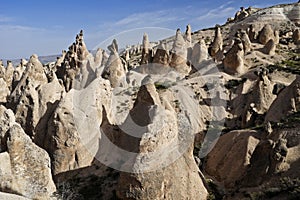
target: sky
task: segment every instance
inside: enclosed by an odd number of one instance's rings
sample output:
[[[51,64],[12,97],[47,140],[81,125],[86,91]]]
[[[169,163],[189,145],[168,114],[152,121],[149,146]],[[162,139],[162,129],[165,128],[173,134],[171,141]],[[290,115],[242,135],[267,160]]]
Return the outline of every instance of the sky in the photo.
[[[187,24],[191,24],[193,31],[225,23],[228,17],[233,17],[235,13],[241,6],[266,7],[272,5],[284,3],[295,3],[297,0],[231,0],[233,1],[223,0],[216,1],[210,0],[120,0],[108,0],[104,1],[94,0],[27,0],[25,1],[13,0],[6,1],[2,0],[0,6],[0,59],[12,59],[27,58],[34,53],[43,56],[60,54],[61,51],[68,48],[73,41],[76,35],[82,28],[84,31],[84,39],[89,49],[94,49],[97,47],[105,48],[107,44],[114,38],[120,39],[119,46],[140,42],[142,41],[142,36],[144,32],[150,33],[149,36],[150,41],[158,40],[175,34],[176,29],[179,28],[184,31]]]

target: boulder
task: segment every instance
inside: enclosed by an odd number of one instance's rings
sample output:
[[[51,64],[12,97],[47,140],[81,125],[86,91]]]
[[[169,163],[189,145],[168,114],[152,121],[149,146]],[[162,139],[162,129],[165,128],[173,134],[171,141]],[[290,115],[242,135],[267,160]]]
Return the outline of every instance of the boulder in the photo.
[[[300,94],[299,90],[300,86],[300,78],[298,75],[297,78],[288,86],[281,91],[278,95],[278,96],[271,105],[270,108],[267,113],[265,119],[265,121],[269,121],[278,122],[283,118],[287,116],[287,115],[300,110]]]
[[[10,94],[10,91],[8,86],[7,85],[6,81],[2,78],[0,78],[0,86],[1,84],[0,93],[0,104],[5,104],[7,102],[7,98]]]
[[[236,39],[233,46],[232,47],[226,54],[224,59],[223,62],[225,72],[226,72],[230,74],[241,74],[245,72],[244,60],[244,56],[243,45],[240,39]]]
[[[215,177],[218,181],[223,182],[226,187],[234,187],[237,181],[241,179],[246,172],[250,163],[250,159],[256,147],[259,142],[258,136],[256,131],[244,130],[239,130],[235,131],[232,131],[221,136],[212,150],[208,155],[206,160],[205,167],[205,171],[210,175]]]
[[[211,46],[210,53],[210,55],[214,58],[216,58],[219,53],[222,52],[223,52],[223,40],[221,30],[219,26],[217,26],[215,30],[215,36]]]
[[[143,85],[140,89],[137,95],[137,100],[128,117],[140,128],[135,130],[128,129],[123,133],[121,139],[122,149],[135,153],[136,156],[126,159],[121,169],[123,169],[120,175],[118,182],[117,197],[122,199],[207,199],[207,192],[199,175],[199,170],[192,155],[192,142],[186,138],[190,134],[187,130],[182,136],[182,128],[179,124],[175,110],[171,107],[164,107],[160,100],[159,96],[151,79],[145,82],[146,77],[143,81]],[[188,143],[180,144],[179,138],[181,138]]]
[[[300,44],[300,29],[298,28],[299,29],[295,29],[293,32],[292,38],[295,44]]]
[[[13,192],[32,199],[49,199],[52,194],[56,189],[52,179],[50,163],[50,159],[46,151],[35,145],[29,137],[23,130],[19,124],[15,122],[15,118],[13,112],[3,106],[0,106],[0,123],[1,127],[0,131],[1,151],[0,156],[1,160],[0,167],[0,181],[1,191]]]
[[[208,54],[208,49],[206,45],[204,40],[202,39],[194,45],[191,58],[191,62],[193,66],[197,69],[199,69],[200,65],[202,62],[207,60],[209,55]]]
[[[99,128],[102,121],[102,117],[103,107],[105,107],[109,115],[111,100],[111,90],[109,81],[103,79],[99,77],[92,82],[89,86],[81,90],[70,90],[60,101],[49,121],[46,135],[42,141],[44,142],[41,146],[47,150],[52,159],[52,171],[54,175],[64,172],[88,166],[91,164],[99,147],[99,139],[101,136],[99,132]]]
[[[141,64],[141,65],[150,63],[151,59],[152,52],[151,52],[148,36],[147,32],[146,34],[145,32],[143,36],[142,49],[142,56],[140,64]]]
[[[124,84],[124,80],[126,71],[125,70],[121,60],[118,53],[118,45],[116,40],[115,39],[111,42],[113,43],[107,47],[110,51],[110,55],[106,64],[103,72],[102,75],[103,78],[107,78],[111,83],[111,86],[114,88]]]
[[[171,51],[170,67],[174,68],[174,69],[180,73],[187,75],[190,71],[191,70],[190,66],[187,65],[187,57],[188,52],[187,48],[186,43],[180,31],[180,29],[178,29],[176,33],[175,39]]]
[[[274,39],[274,32],[270,24],[266,24],[261,31],[259,35],[259,43],[263,44],[263,45],[267,44],[267,43],[270,39]]]
[[[275,41],[272,39],[270,39],[265,45],[262,50],[263,53],[269,55],[273,56],[274,54],[275,56],[276,45]]]
[[[169,53],[166,48],[166,46],[161,40],[160,43],[157,48],[152,62],[163,66],[169,66],[169,57],[170,57]]]

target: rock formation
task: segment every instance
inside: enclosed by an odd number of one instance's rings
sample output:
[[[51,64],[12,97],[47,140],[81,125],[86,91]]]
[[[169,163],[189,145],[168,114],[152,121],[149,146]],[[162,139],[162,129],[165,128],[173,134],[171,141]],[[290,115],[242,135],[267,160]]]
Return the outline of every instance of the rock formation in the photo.
[[[192,46],[192,33],[191,26],[189,23],[186,27],[185,38],[187,44],[187,48],[191,48]]]
[[[187,48],[186,43],[180,31],[180,29],[177,29],[175,38],[171,52],[170,66],[180,73],[187,75],[190,71],[191,70],[189,66],[187,64],[187,60],[188,52]]]
[[[272,39],[270,39],[265,45],[262,50],[263,53],[269,55],[275,55],[276,45],[275,41]]]
[[[10,90],[13,89],[11,88],[13,79],[14,67],[11,61],[7,61],[7,65],[5,73],[5,79],[8,86]]]
[[[208,49],[206,45],[204,40],[202,38],[199,42],[194,45],[191,58],[191,62],[193,66],[197,69],[198,69],[200,65],[203,61],[207,60],[209,55],[208,54]]]
[[[20,125],[15,122],[14,115],[12,111],[0,105],[0,119],[1,129],[0,133],[1,145],[1,152],[6,151],[0,154],[4,162],[1,162],[0,170],[1,190],[8,191],[13,191],[18,194],[20,194],[31,199],[49,199],[53,192],[55,192],[56,188],[52,180],[50,165],[50,159],[46,151],[35,145],[31,140],[28,135],[26,135]]]
[[[258,37],[260,43],[264,45],[268,43],[267,42],[271,39],[274,39],[274,32],[270,24],[266,24],[261,31],[259,35],[259,39]]]
[[[234,44],[231,49],[227,52],[223,61],[224,68],[225,72],[232,74],[240,74],[245,72],[244,60],[244,56],[243,45],[240,39],[235,39]]]
[[[133,108],[130,112],[131,119],[146,129],[140,133],[134,133],[140,135],[137,141],[130,137],[120,138],[125,141],[126,146],[125,150],[129,148],[128,144],[131,144],[132,150],[138,153],[134,160],[128,160],[123,166],[133,166],[134,173],[129,173],[121,172],[119,180],[119,186],[117,192],[117,196],[122,199],[158,199],[163,198],[172,199],[176,198],[183,199],[206,199],[207,192],[198,173],[197,165],[192,157],[191,147],[173,162],[164,167],[164,163],[169,162],[173,159],[172,148],[167,147],[172,146],[179,142],[180,135],[179,126],[176,122],[176,116],[175,111],[171,108],[167,109],[162,106],[154,85],[150,80],[141,87],[137,95],[137,100]],[[157,113],[151,117],[152,112]],[[143,114],[143,118],[139,117]]]
[[[166,48],[165,44],[161,41],[158,47],[157,48],[157,49],[153,58],[153,63],[159,64],[164,66],[168,66],[169,64],[169,57],[170,57],[169,53]]]
[[[218,61],[221,59],[219,59],[220,57],[220,53],[222,56],[223,52],[223,38],[221,32],[221,30],[219,26],[217,26],[215,30],[215,36],[210,49],[210,55]]]
[[[273,121],[277,122],[284,117],[293,112],[295,112],[299,111],[299,99],[300,95],[299,91],[300,85],[300,79],[298,75],[296,79],[287,87],[282,90],[272,104],[266,115],[265,120],[268,121]]]
[[[107,47],[110,51],[110,55],[106,64],[103,72],[102,77],[106,78],[110,81],[112,88],[117,87],[123,84],[124,84],[125,73],[126,73],[121,60],[118,53],[118,45],[116,40],[115,39],[111,42],[113,43]]]
[[[246,32],[245,31],[241,31],[240,36],[241,41],[242,41],[244,53],[246,54],[247,53],[251,50],[251,42]]]
[[[294,30],[292,38],[294,43],[296,44],[300,44],[300,29],[299,28]]]
[[[247,30],[249,38],[251,42],[256,42],[257,38],[257,32],[254,27],[254,24],[250,24],[249,28]]]
[[[241,179],[246,172],[250,163],[250,159],[259,141],[257,132],[253,131],[240,131],[232,131],[220,137],[217,143],[212,151],[208,154],[207,159],[205,166],[205,171],[209,174],[215,176],[217,180],[224,183],[226,187],[234,187],[236,182]],[[236,163],[233,166],[232,163]]]
[[[142,48],[142,52],[141,63],[140,63],[141,65],[150,63],[151,61],[152,49],[151,51],[149,41],[147,33],[144,33],[143,37]]]

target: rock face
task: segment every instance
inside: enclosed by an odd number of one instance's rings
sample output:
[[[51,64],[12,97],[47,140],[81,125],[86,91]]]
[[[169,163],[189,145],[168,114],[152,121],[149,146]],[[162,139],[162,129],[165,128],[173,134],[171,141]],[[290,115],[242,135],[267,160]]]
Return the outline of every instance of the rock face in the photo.
[[[107,62],[103,72],[102,77],[107,78],[111,83],[111,85],[113,88],[121,85],[124,80],[125,74],[126,72],[124,68],[121,60],[118,53],[118,45],[116,40],[114,39],[112,43],[108,48],[110,51],[110,55]]]
[[[216,27],[215,34],[215,36],[213,42],[211,46],[210,55],[214,58],[216,58],[218,54],[220,54],[223,50],[223,38],[222,36],[220,27]]]
[[[187,44],[187,48],[191,48],[192,46],[192,33],[191,26],[189,23],[186,27],[185,38]]]
[[[208,154],[207,159],[205,166],[205,171],[209,174],[215,177],[219,182],[224,182],[225,186],[230,187],[235,186],[235,182],[241,179],[245,174],[250,163],[250,159],[259,141],[257,138],[257,133],[254,131],[244,131],[233,131],[221,136],[212,151]]]
[[[0,93],[0,104],[2,103],[6,103],[7,101],[7,97],[9,96],[10,92],[9,88],[8,88],[7,84],[3,78],[0,78],[0,86],[1,84]]]
[[[236,39],[233,46],[227,53],[223,61],[224,68],[225,72],[232,74],[240,74],[245,72],[244,61],[244,56],[243,45],[241,41],[242,40]]]
[[[144,33],[142,45],[142,54],[141,63],[140,63],[141,65],[150,63],[151,61],[152,49],[151,51],[148,37],[148,34]]]
[[[169,163],[169,159],[173,160],[172,148],[167,148],[170,146],[175,147],[178,142],[180,132],[179,131],[175,113],[172,108],[166,109],[162,105],[153,83],[149,81],[142,86],[139,91],[136,103],[130,113],[131,119],[145,128],[141,133],[137,133],[140,139],[134,141],[132,137],[125,137],[121,139],[127,147],[124,149],[130,149],[137,153],[136,159],[126,161],[123,166],[132,166],[133,173],[120,173],[119,186],[117,193],[118,198],[123,199],[159,199],[163,198],[170,199],[206,199],[207,192],[200,178],[196,164],[192,156],[191,148],[190,148],[168,165],[164,165],[165,162]],[[140,118],[141,114],[143,114],[144,118]],[[151,115],[154,111],[155,115]],[[131,148],[127,145],[131,144]]]
[[[12,82],[13,80],[14,66],[13,66],[11,61],[7,61],[7,65],[5,75],[5,79],[7,84],[11,91]]]
[[[259,35],[259,42],[264,45],[267,44],[270,39],[274,39],[274,32],[271,26],[272,25],[266,24],[261,31]]]
[[[299,91],[300,85],[300,78],[298,75],[296,79],[296,80],[292,82],[289,86],[285,88],[279,93],[277,98],[275,99],[266,115],[265,120],[268,121],[272,121],[277,122],[284,117],[293,112],[295,112],[299,111],[299,102],[300,95]]]
[[[295,44],[300,44],[300,29],[299,28],[295,30],[294,30],[292,38]]]
[[[206,45],[204,40],[202,38],[202,40],[194,45],[191,58],[191,62],[194,67],[198,69],[200,66],[200,64],[204,61],[208,59],[208,49]]]
[[[100,135],[97,130],[102,121],[102,105],[108,110],[111,110],[107,107],[110,105],[111,98],[109,81],[103,80],[101,77],[96,79],[86,88],[82,90],[72,90],[66,94],[60,102],[49,120],[48,125],[47,134],[45,137],[43,147],[48,151],[52,158],[52,171],[54,175],[70,170],[79,168],[89,166],[93,160],[99,146],[98,144]],[[87,149],[87,147],[92,147],[91,149]]]
[[[160,42],[159,46],[158,46],[154,56],[153,59],[153,63],[159,64],[163,66],[168,66],[169,64],[169,57],[170,57],[169,53],[166,48],[166,45],[164,43]]]
[[[263,49],[262,48],[262,52],[268,55],[275,55],[276,45],[275,41],[272,39],[270,39],[265,45]]]
[[[251,42],[249,38],[247,33],[244,31],[242,31],[240,37],[241,40],[243,45],[243,49],[245,54],[248,53],[251,49]]]
[[[187,63],[188,50],[187,49],[186,43],[179,29],[178,29],[176,33],[175,39],[173,45],[171,52],[171,54],[170,67],[174,68],[177,71],[183,74],[187,75],[190,71],[191,70],[189,66],[185,63]]]
[[[40,148],[33,143],[29,137],[23,130],[20,125],[16,123],[12,111],[5,108],[6,107],[0,106],[0,120],[1,128],[0,132],[1,146],[1,152],[7,151],[3,153],[0,153],[1,161],[5,161],[0,164],[1,174],[0,178],[1,186],[1,190],[8,191],[13,191],[26,197],[33,199],[49,199],[53,192],[55,192],[56,188],[52,180],[50,165],[50,159],[46,151]]]

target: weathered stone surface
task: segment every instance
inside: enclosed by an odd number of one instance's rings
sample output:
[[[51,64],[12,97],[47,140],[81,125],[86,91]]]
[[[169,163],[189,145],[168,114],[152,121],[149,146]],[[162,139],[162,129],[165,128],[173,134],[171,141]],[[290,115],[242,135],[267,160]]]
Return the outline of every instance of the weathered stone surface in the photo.
[[[181,73],[186,75],[190,72],[191,68],[187,65],[187,56],[188,52],[187,48],[186,43],[179,29],[178,29],[176,33],[175,39],[171,51],[170,67],[174,68],[177,71]]]
[[[52,180],[50,165],[50,159],[46,151],[36,146],[31,140],[24,132],[20,125],[15,124],[10,127],[8,135],[7,145],[7,149],[10,156],[11,167],[13,178],[12,190],[16,191],[26,197],[36,199],[49,199],[53,192],[55,192],[56,188]]]
[[[142,54],[141,63],[140,63],[141,65],[150,63],[151,59],[152,52],[151,51],[149,41],[148,34],[146,33],[145,32],[143,36],[142,49]]]
[[[265,45],[262,50],[262,52],[268,55],[275,55],[276,45],[275,41],[272,39],[270,39]]]
[[[12,83],[13,79],[14,67],[11,61],[7,61],[7,65],[5,74],[5,78],[7,85],[11,91],[12,88]]]
[[[32,199],[49,199],[52,194],[56,189],[52,179],[50,164],[50,159],[46,151],[40,148],[33,143],[29,137],[23,130],[20,125],[15,122],[15,118],[12,111],[2,106],[0,108],[0,123],[1,127],[0,131],[1,147],[1,151],[0,155],[1,159],[0,168],[1,191],[4,191],[16,193]]]
[[[124,162],[123,167],[129,167],[134,173],[121,172],[119,180],[119,187],[117,191],[117,196],[121,199],[187,199],[206,199],[207,192],[198,173],[198,169],[192,155],[192,144],[189,143],[188,148],[183,150],[182,154],[174,154],[173,148],[176,148],[180,138],[182,137],[186,139],[187,135],[181,136],[180,126],[177,122],[175,111],[170,107],[164,108],[155,89],[154,85],[150,80],[141,87],[138,93],[137,100],[133,108],[130,112],[130,116],[137,125],[142,126],[139,133],[134,132],[138,139],[126,136],[120,138],[124,144],[124,148],[137,153],[136,157]],[[178,145],[183,148],[184,145]]]
[[[205,165],[205,171],[209,174],[213,176],[219,181],[224,183],[226,187],[231,187],[235,186],[235,182],[241,179],[246,172],[249,164],[250,164],[250,159],[259,141],[257,138],[257,134],[255,131],[243,130],[236,131],[232,131],[220,137],[217,143],[207,157],[207,161]]]
[[[295,44],[300,44],[300,29],[298,28],[299,29],[295,29],[293,32],[292,38]]]
[[[191,48],[192,46],[192,33],[191,26],[189,23],[186,27],[185,38],[187,46],[187,48]]]
[[[246,32],[245,31],[241,31],[240,39],[241,39],[243,45],[243,49],[245,54],[249,52],[250,50],[251,52],[251,42]]]
[[[0,86],[1,84],[0,91],[0,105],[1,103],[5,103],[7,102],[7,98],[10,94],[10,91],[8,86],[7,85],[7,84],[3,78],[0,78]]]
[[[200,65],[203,61],[207,60],[209,55],[208,54],[208,49],[206,45],[204,40],[203,39],[199,41],[201,42],[196,43],[193,48],[191,60],[192,65],[197,69],[198,69]]]
[[[169,53],[166,48],[166,45],[162,42],[160,42],[159,46],[158,46],[154,56],[153,59],[153,63],[159,64],[164,66],[168,66],[169,64],[169,57],[170,57]]]
[[[5,200],[29,200],[29,198],[26,198],[18,195],[7,193],[0,192],[0,199]]]
[[[289,86],[285,88],[279,93],[277,98],[275,99],[266,115],[265,120],[268,121],[273,121],[277,122],[289,114],[293,112],[299,111],[300,105],[300,94],[299,90],[300,86],[300,78],[298,75],[296,79],[296,80],[292,82]]]
[[[272,25],[266,24],[261,31],[259,35],[259,42],[264,45],[267,44],[270,39],[274,39],[274,32],[271,26]]]
[[[220,27],[218,27],[220,26],[216,27],[215,32],[215,36],[213,42],[211,46],[210,55],[214,58],[216,58],[217,54],[223,51],[223,39]]]
[[[110,55],[106,64],[103,72],[102,77],[107,78],[111,83],[111,85],[113,88],[121,85],[124,84],[124,80],[126,71],[125,70],[121,60],[118,53],[118,45],[116,40],[115,39],[111,42],[113,43],[107,47],[110,51]]]
[[[244,60],[244,56],[243,45],[241,41],[242,40],[236,39],[233,46],[227,53],[223,61],[224,68],[225,72],[232,74],[241,74],[245,72]]]
[[[86,88],[79,91],[74,89],[68,92],[59,103],[48,123],[48,128],[46,138],[45,136],[43,147],[50,153],[52,160],[52,164],[53,174],[57,174],[62,172],[87,166],[89,166],[93,160],[96,153],[99,147],[99,136],[100,138],[99,128],[102,121],[102,105],[109,111],[109,107],[111,99],[111,91],[109,82],[100,77],[96,79]]]

